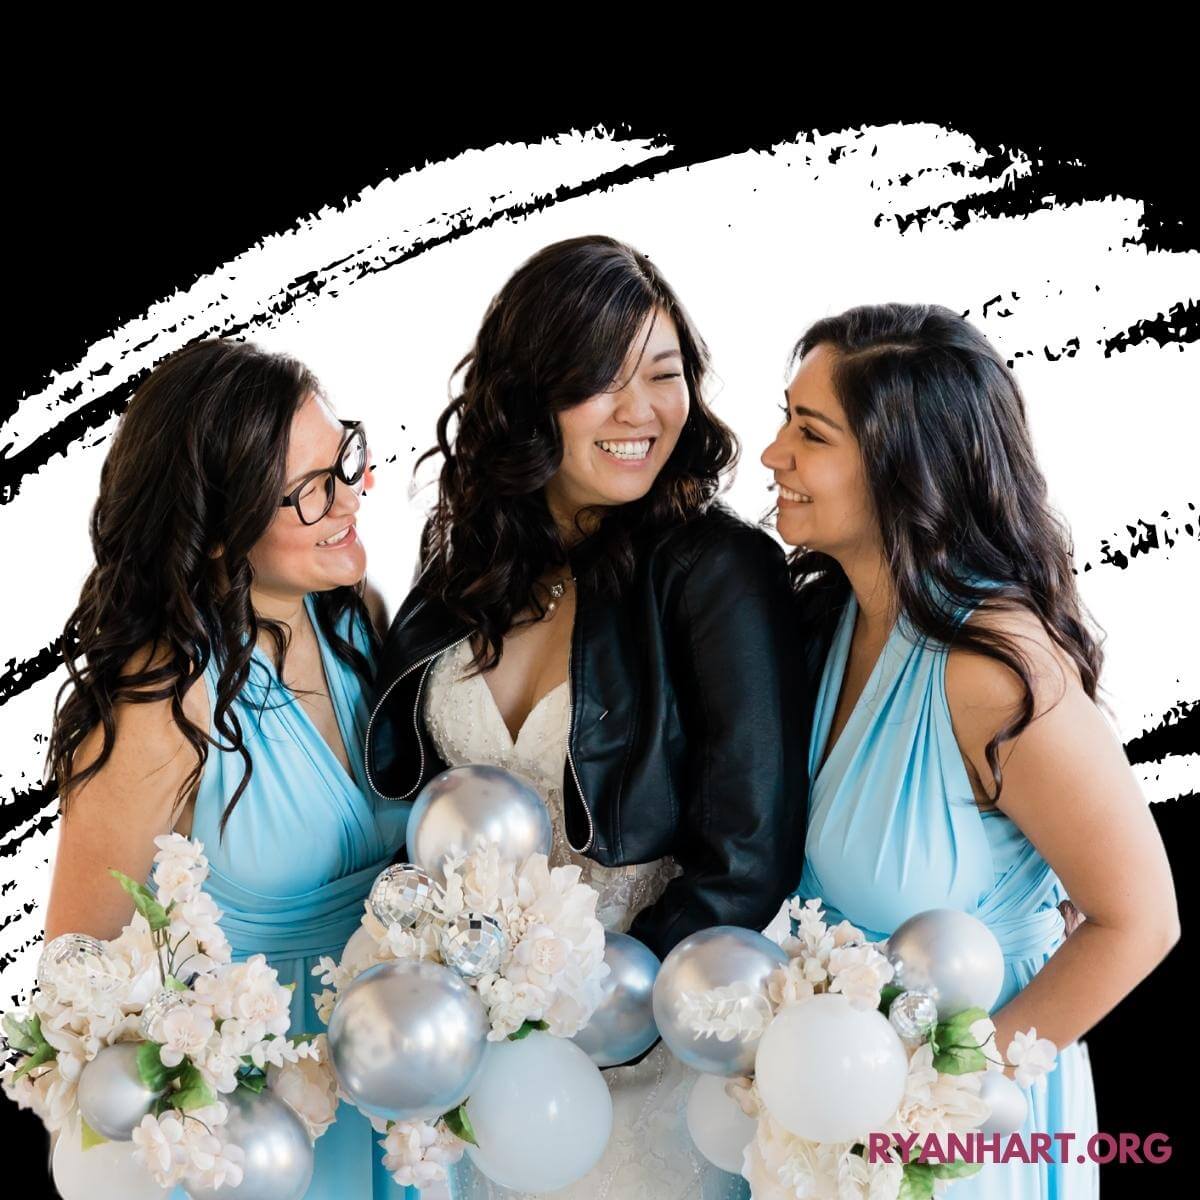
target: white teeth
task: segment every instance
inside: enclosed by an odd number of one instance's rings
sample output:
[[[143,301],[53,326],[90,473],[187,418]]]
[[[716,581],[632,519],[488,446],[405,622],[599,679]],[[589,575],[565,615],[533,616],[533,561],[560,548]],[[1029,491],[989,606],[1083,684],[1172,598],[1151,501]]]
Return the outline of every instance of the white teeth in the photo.
[[[614,457],[632,461],[644,459],[648,454],[652,439],[641,439],[643,440],[615,441],[602,441],[595,443],[601,448]]]
[[[778,485],[778,489],[780,498],[796,502],[812,502],[812,498],[807,495],[793,491],[787,488],[782,485]]]
[[[348,535],[352,527],[347,526],[338,534],[330,538],[317,543],[322,546],[336,544],[345,539]]]

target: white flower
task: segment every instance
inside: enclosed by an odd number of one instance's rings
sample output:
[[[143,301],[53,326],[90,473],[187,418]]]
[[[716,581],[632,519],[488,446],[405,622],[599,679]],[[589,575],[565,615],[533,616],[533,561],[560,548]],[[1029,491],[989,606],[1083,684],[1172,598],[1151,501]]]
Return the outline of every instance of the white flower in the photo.
[[[997,1058],[994,1040],[996,1033],[996,1027],[990,1017],[982,1017],[969,1025],[969,1033],[975,1039],[985,1056],[987,1070],[1002,1071],[1004,1066]]]
[[[805,976],[805,959],[799,956],[790,959],[788,963],[777,967],[767,978],[767,991],[770,1002],[777,1009],[809,999],[815,994],[813,983]]]
[[[1027,1087],[1054,1068],[1057,1051],[1056,1045],[1049,1039],[1037,1037],[1036,1028],[1032,1028],[1026,1032],[1016,1032],[1006,1054],[1007,1061],[1016,1068],[1014,1077],[1019,1086]]]
[[[179,899],[170,915],[169,935],[173,945],[176,939],[185,943],[189,936],[211,958],[224,960],[228,942],[219,924],[222,912],[209,892],[198,891],[193,894]]]
[[[848,1150],[839,1158],[837,1176],[838,1200],[896,1200],[903,1180],[903,1164],[895,1160],[878,1158],[873,1162],[868,1162],[865,1154],[856,1154]]]
[[[157,1118],[147,1114],[132,1132],[134,1147],[133,1157],[151,1173],[160,1186],[167,1188],[174,1186],[182,1176],[184,1166],[187,1160],[183,1124],[177,1111],[171,1108]]]
[[[871,945],[849,943],[834,948],[828,956],[828,969],[832,980],[829,991],[844,993],[852,1006],[867,1011],[879,1008],[882,987],[894,977],[894,966]]]
[[[761,1100],[752,1076],[735,1076],[727,1079],[724,1086],[725,1093],[737,1103],[745,1115],[754,1118],[759,1117],[763,1111]]]
[[[200,1004],[186,1004],[170,1010],[156,1021],[153,1032],[155,1039],[162,1042],[160,1057],[164,1067],[174,1067],[180,1064],[185,1057],[200,1057],[216,1029],[211,1010]]]
[[[285,1101],[300,1117],[314,1140],[323,1134],[335,1118],[338,1105],[338,1086],[327,1052],[327,1037],[322,1033],[314,1041],[318,1058],[308,1057],[287,1063],[280,1067],[272,1066],[267,1069],[267,1083],[271,1091]]]
[[[736,1040],[744,1042],[761,1037],[772,1016],[770,1002],[757,987],[744,981],[733,983],[697,993],[685,992],[680,995],[678,1003],[678,1021],[701,1036],[714,1036],[721,1042]]]
[[[989,1107],[979,1096],[983,1072],[954,1075],[939,1073],[933,1065],[933,1047],[927,1041],[916,1048],[910,1058],[904,1097],[893,1118],[884,1125],[885,1129],[924,1135],[934,1133],[943,1138],[950,1133],[965,1134],[980,1126],[988,1116]]]
[[[381,1143],[385,1150],[384,1165],[399,1185],[423,1188],[446,1179],[446,1166],[459,1161],[467,1145],[450,1132],[444,1121],[439,1120],[435,1126],[423,1121],[395,1122]]]

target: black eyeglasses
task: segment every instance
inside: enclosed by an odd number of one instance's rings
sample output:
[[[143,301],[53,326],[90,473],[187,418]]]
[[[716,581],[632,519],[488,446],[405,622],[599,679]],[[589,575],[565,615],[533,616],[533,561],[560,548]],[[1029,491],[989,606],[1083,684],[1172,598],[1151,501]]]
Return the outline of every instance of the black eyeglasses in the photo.
[[[308,473],[280,502],[280,507],[294,506],[303,525],[312,525],[321,520],[331,509],[336,495],[336,479],[360,491],[367,467],[367,447],[365,430],[361,421],[344,421],[340,422],[347,431],[332,466]]]

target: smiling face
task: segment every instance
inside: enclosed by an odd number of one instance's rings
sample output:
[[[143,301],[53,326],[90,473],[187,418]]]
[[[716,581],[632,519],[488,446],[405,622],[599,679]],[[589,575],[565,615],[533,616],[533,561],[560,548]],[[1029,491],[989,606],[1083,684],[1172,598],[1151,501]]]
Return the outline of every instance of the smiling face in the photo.
[[[263,611],[291,603],[309,593],[358,583],[366,573],[366,552],[354,526],[361,499],[357,491],[338,479],[333,504],[328,513],[314,525],[303,525],[295,506],[280,507],[270,527],[247,555],[254,572],[253,592],[255,607]],[[309,395],[295,413],[291,425],[283,493],[290,492],[307,473],[332,465],[347,431],[316,393]],[[366,492],[374,483],[369,466],[359,486]],[[322,480],[311,481],[309,488],[320,490]]]
[[[614,389],[593,396],[557,414],[564,452],[559,470],[546,485],[547,502],[559,523],[567,527],[583,505],[613,506],[628,503],[646,495],[675,446],[688,415],[690,399],[675,322],[663,309],[651,310],[632,342]]]
[[[827,344],[818,344],[802,360],[785,394],[787,416],[773,443],[762,453],[761,462],[773,471],[778,491],[777,528],[784,542],[829,554],[843,561],[880,546],[879,531],[870,497],[860,448],[834,390],[831,369],[836,351]]]

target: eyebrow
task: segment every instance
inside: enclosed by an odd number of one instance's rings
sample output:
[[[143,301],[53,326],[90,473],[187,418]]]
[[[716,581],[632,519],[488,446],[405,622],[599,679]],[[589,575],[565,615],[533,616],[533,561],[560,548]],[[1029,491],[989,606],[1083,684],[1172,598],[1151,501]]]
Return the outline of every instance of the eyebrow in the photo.
[[[659,352],[652,357],[651,362],[657,362],[671,356],[683,358],[679,349],[668,349]]]
[[[786,389],[784,389],[785,402],[790,406],[797,415],[808,416],[825,423],[840,432],[846,432],[842,426],[831,418],[816,410],[800,405],[792,405]]]

